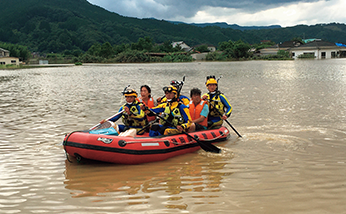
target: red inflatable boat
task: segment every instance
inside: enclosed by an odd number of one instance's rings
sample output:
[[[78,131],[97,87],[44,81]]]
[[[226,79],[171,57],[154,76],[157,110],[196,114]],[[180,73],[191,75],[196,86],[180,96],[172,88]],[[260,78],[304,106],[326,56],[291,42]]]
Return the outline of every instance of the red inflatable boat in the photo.
[[[91,134],[87,131],[77,131],[66,135],[63,143],[65,151],[69,155],[79,159],[83,158],[88,159],[119,164],[137,164],[149,162],[160,161],[176,156],[197,151],[202,147],[200,147],[201,143],[208,144],[227,140],[230,136],[229,130],[226,127],[222,127],[218,129],[206,130],[192,133],[188,133],[193,137],[190,137],[185,134],[181,134],[165,136],[150,137],[146,135],[138,135],[134,137],[128,137],[111,135],[97,134]],[[199,139],[198,143],[192,138]]]

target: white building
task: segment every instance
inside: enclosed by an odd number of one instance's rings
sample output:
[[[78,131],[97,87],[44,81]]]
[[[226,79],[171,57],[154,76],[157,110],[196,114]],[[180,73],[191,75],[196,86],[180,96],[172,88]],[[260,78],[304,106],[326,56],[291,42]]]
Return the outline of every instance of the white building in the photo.
[[[0,65],[9,65],[7,64],[16,65],[18,66],[19,64],[19,58],[15,57],[10,57],[10,52],[7,50],[0,48]]]
[[[339,58],[341,54],[341,53],[346,51],[346,47],[340,47],[333,43],[320,40],[315,40],[313,41],[305,44],[298,47],[291,48],[290,51],[292,58],[297,59],[298,59],[300,55],[309,55],[314,56],[315,59],[324,59]]]

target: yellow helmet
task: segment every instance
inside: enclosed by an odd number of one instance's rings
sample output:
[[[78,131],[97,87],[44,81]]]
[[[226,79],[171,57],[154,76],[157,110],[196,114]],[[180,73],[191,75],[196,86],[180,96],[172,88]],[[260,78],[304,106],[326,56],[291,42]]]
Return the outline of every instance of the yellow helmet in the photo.
[[[127,89],[124,93],[125,97],[131,97],[129,96],[137,97],[137,92],[133,89]]]
[[[165,92],[172,92],[176,94],[177,94],[177,88],[171,85],[167,87],[164,87],[163,90]]]
[[[217,85],[218,84],[215,78],[209,78],[206,82],[206,86],[208,86],[210,84],[216,84]]]

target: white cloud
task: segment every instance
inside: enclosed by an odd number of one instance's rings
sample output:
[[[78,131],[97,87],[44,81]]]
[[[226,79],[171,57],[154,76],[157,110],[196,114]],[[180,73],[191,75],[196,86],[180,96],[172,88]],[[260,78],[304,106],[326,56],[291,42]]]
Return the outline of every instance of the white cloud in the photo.
[[[342,22],[346,22],[346,13],[344,9],[346,8],[346,1],[340,0],[334,1],[321,1],[313,3],[301,3],[278,7],[252,13],[247,12],[241,9],[211,7],[209,7],[197,12],[195,16],[184,20],[189,23],[222,22],[226,22],[230,24],[237,24],[243,26],[265,26],[270,25],[293,26],[300,24],[304,24],[311,25],[319,23]]]
[[[243,26],[265,26],[269,25],[294,26],[300,24],[306,24],[311,25],[321,23],[339,22],[346,23],[346,0],[292,0],[288,1],[280,0],[252,0],[234,1],[216,0],[212,1],[202,0],[197,1],[193,0],[126,0],[88,0],[93,3],[124,16],[143,18],[153,18],[175,21],[180,21],[190,23],[198,23],[225,22],[229,24],[237,24]]]

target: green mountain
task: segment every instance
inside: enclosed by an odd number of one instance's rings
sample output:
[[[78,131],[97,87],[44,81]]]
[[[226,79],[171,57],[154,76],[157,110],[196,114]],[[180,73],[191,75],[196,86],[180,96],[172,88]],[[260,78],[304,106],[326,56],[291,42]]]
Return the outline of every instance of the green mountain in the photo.
[[[242,40],[251,44],[258,43],[262,40],[271,40],[278,43],[290,40],[295,37],[308,38],[318,38],[333,42],[346,43],[346,25],[334,23],[330,24],[322,24],[311,26],[302,25],[286,28],[279,28],[242,31],[230,28],[224,28],[217,26],[210,26],[202,27],[186,24],[175,24],[164,20],[146,19],[140,19],[121,16],[94,5],[85,0],[0,0],[0,42],[6,42],[28,46],[31,51],[50,52],[60,52],[66,50],[74,50],[76,49],[86,51],[95,43],[101,43],[109,42],[113,45],[117,44],[137,42],[139,38],[150,37],[157,43],[162,43],[166,41],[183,41],[192,46],[204,43],[212,44],[217,46],[219,42],[232,40],[233,41]]]
[[[230,25],[224,22],[217,22],[213,23],[190,23],[190,25],[198,26],[199,27],[216,26],[222,28],[230,28],[243,31],[246,30],[255,30],[270,29],[281,28],[281,26],[279,25],[261,26],[241,26],[234,24]],[[168,21],[175,24],[187,24],[187,23],[175,21]]]

